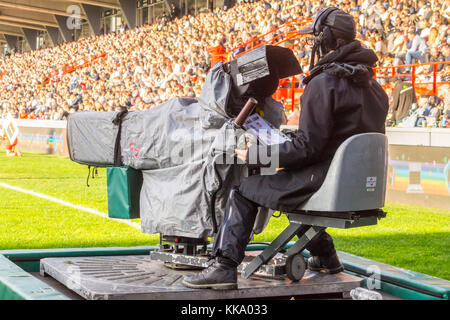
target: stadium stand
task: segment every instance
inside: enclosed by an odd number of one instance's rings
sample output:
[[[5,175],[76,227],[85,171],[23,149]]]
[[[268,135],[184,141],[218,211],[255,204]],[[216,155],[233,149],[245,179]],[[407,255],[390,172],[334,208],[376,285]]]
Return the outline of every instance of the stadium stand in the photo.
[[[106,111],[119,110],[124,107],[133,110],[147,109],[171,98],[179,96],[195,97],[199,94],[206,74],[212,63],[227,59],[264,42],[271,43],[273,39],[292,48],[307,73],[311,44],[306,41],[298,41],[293,45],[294,36],[288,27],[301,19],[311,18],[323,7],[335,5],[353,15],[357,24],[359,40],[377,53],[379,60],[376,71],[377,78],[391,97],[391,108],[390,125],[405,126],[450,127],[450,64],[442,62],[450,61],[450,31],[448,20],[450,13],[450,1],[424,0],[369,0],[307,1],[293,0],[285,1],[273,0],[249,2],[239,1],[232,8],[222,7],[191,15],[182,15],[179,11],[173,10],[158,17],[154,23],[141,25],[129,30],[123,26],[113,33],[105,33],[52,47],[20,53],[12,52],[7,56],[0,58],[0,119],[10,112],[15,118],[57,120],[65,119],[69,113],[89,110]],[[287,113],[293,117],[298,117],[298,99],[301,94],[301,78],[283,82],[276,98],[288,103]],[[393,118],[392,114],[396,113],[393,89],[400,78],[406,86],[399,92],[410,87],[419,98],[404,107],[403,118]]]

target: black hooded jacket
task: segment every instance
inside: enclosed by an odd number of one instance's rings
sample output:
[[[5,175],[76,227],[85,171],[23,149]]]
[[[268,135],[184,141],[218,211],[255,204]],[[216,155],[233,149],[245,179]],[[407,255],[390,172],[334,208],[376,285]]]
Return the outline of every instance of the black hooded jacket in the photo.
[[[372,67],[377,60],[375,53],[371,50],[362,47],[359,41],[353,41],[323,57],[303,81],[307,84],[301,99],[301,112],[298,130],[292,140],[279,145],[279,166],[284,169],[273,175],[256,175],[245,178],[240,187],[240,192],[247,198],[262,206],[285,211],[294,210],[320,188],[324,180],[334,154],[341,143],[351,136],[362,133],[373,132],[385,133],[385,121],[389,105],[387,95],[380,85],[373,79]],[[248,154],[256,154],[256,148],[262,147],[252,144]],[[262,154],[274,153],[270,149]],[[261,162],[256,166],[264,166]]]

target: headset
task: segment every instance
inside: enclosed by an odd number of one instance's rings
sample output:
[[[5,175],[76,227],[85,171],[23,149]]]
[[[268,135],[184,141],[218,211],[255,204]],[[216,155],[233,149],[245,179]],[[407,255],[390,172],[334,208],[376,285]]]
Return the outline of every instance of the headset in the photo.
[[[310,69],[311,71],[315,64],[315,56],[318,55],[318,59],[327,53],[331,50],[335,48],[336,44],[333,34],[329,26],[325,22],[327,18],[330,14],[339,9],[335,7],[331,7],[321,11],[318,14],[314,21],[313,26],[314,44],[313,44],[311,60],[309,71]]]
[[[337,38],[344,38],[348,40],[354,39],[356,35],[356,28],[350,34],[348,29],[335,24],[331,25],[326,23],[328,16],[333,12],[342,10],[335,7],[330,7],[332,8],[327,8],[318,13],[318,14],[314,21],[312,29],[314,37],[314,43],[312,51],[310,70],[314,67],[315,57],[317,55],[319,59],[326,54],[332,50],[336,49],[338,45]],[[340,35],[338,36],[334,35],[332,30],[339,31]]]

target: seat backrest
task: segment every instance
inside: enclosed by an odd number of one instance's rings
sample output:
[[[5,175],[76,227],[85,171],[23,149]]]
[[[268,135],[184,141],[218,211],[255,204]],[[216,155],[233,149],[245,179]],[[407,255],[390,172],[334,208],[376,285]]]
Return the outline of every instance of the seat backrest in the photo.
[[[340,145],[335,154],[323,184],[317,192],[308,200],[301,205],[298,209],[308,211],[325,211],[329,212],[358,211],[377,209],[384,207],[385,199],[386,185],[388,162],[388,143],[385,135],[378,133],[365,133],[352,136],[346,140]]]

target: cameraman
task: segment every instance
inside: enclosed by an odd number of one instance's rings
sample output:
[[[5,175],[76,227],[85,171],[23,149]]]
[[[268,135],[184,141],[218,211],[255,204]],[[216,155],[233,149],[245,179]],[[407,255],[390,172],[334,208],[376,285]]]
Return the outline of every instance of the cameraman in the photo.
[[[382,88],[373,78],[372,66],[376,63],[377,57],[373,51],[362,47],[359,41],[355,40],[356,31],[354,19],[348,14],[336,8],[327,8],[319,13],[315,19],[312,27],[301,31],[302,34],[314,34],[314,45],[311,58],[310,75],[303,80],[306,86],[301,102],[301,112],[299,126],[291,140],[266,150],[272,158],[279,156],[279,167],[284,168],[273,175],[255,175],[247,177],[240,186],[232,189],[227,202],[223,222],[215,238],[212,254],[216,261],[200,273],[186,277],[183,281],[184,285],[192,288],[237,289],[237,266],[243,261],[259,206],[287,212],[294,210],[321,187],[334,154],[341,143],[351,136],[368,132],[385,133],[384,124],[388,109],[388,97]],[[323,270],[329,273],[337,273],[342,271],[343,267],[336,254],[332,238],[325,231],[306,246],[312,256],[308,261],[308,269],[315,271]],[[249,155],[256,154],[262,146],[253,145],[247,150],[235,150],[237,156],[251,166],[262,167],[263,163],[249,163]],[[316,55],[319,59],[315,65]]]

